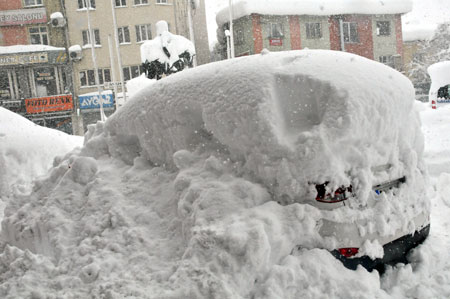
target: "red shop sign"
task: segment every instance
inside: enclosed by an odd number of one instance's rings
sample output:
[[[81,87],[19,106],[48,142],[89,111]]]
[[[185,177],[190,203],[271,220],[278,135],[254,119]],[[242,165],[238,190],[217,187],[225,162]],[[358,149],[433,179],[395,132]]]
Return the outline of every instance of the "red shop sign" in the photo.
[[[272,46],[282,46],[283,44],[283,42],[281,38],[271,38],[273,39],[269,39],[269,44]]]
[[[26,111],[28,114],[59,111],[71,110],[73,107],[72,95],[57,95],[59,96],[41,97],[39,98],[25,99]]]

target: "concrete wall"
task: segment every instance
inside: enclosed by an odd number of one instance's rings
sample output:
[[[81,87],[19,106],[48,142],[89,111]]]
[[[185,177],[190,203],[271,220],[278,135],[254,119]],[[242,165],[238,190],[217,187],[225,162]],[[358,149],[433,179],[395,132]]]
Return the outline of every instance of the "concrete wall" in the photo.
[[[134,6],[134,0],[127,0],[127,6],[115,8],[118,27],[128,26],[130,33],[130,44],[120,44],[121,55],[123,67],[130,66],[137,66],[141,64],[140,53],[141,42],[137,42],[136,35],[135,25],[151,24],[153,38],[156,32],[155,23],[161,20],[165,20],[169,23],[170,29],[175,29],[176,25],[174,14],[174,9],[173,0],[169,0],[167,4],[156,4],[155,1],[148,1],[150,4]],[[95,48],[98,68],[111,68],[108,44],[108,35],[110,35],[113,41],[113,53],[114,61],[116,62],[114,31],[112,15],[111,1],[107,0],[96,1],[96,10],[90,10],[90,14],[92,29],[99,29],[101,45]],[[83,45],[82,30],[88,30],[86,10],[78,10],[78,1],[66,1],[66,11],[69,23],[69,27],[70,45]],[[79,72],[85,70],[93,70],[91,51],[90,47],[83,49],[83,56],[82,60],[78,62],[74,62],[74,73],[75,91],[76,95],[95,91],[98,89],[91,87],[80,87],[80,80]],[[117,62],[114,69],[116,69],[115,76],[118,82],[120,78]]]
[[[301,42],[302,48],[317,49],[331,49],[330,40],[330,32],[328,20],[328,16],[308,16],[304,15],[299,17],[300,25],[300,30]],[[308,39],[306,32],[306,23],[320,23],[322,31],[322,38],[318,39]]]
[[[372,24],[373,46],[374,60],[379,61],[379,56],[392,56],[401,53],[397,53],[397,43],[395,25],[395,15],[377,15],[372,17]],[[390,35],[388,36],[377,35],[377,21],[386,21],[390,22]]]

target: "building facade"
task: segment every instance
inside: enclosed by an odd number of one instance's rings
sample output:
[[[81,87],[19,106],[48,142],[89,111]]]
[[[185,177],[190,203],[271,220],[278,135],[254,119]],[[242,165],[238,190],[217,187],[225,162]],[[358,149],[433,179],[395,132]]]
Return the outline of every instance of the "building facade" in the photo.
[[[370,59],[382,62],[398,69],[402,68],[402,62],[403,49],[401,23],[401,14],[365,15],[354,14],[330,16],[300,15],[265,15],[253,13],[234,20],[233,27],[235,51],[235,56],[251,55],[260,53],[264,48],[273,51],[297,50],[306,48],[313,49],[325,49],[345,51],[363,56]],[[220,33],[229,28],[229,22],[221,25],[218,38],[224,52],[226,45],[226,37]]]
[[[79,108],[83,119],[84,130],[87,124],[93,123],[100,119],[99,106],[83,105],[79,98],[94,93],[98,90],[96,85],[91,45],[94,44],[95,53],[100,85],[100,89],[110,88],[108,82],[120,82],[120,71],[122,71],[125,82],[139,76],[143,71],[141,66],[140,47],[145,41],[153,39],[156,33],[155,24],[162,19],[169,23],[169,31],[189,38],[189,28],[187,22],[187,1],[173,0],[80,0],[76,1],[66,1],[66,11],[69,28],[69,37],[71,49],[79,45],[79,53],[73,53],[74,83],[74,91],[76,95],[76,104]],[[206,19],[204,7],[204,1],[200,1],[199,7],[192,11],[197,54],[197,59],[200,64],[209,62],[209,52],[205,54],[205,49],[209,50],[206,29]],[[119,70],[118,59],[116,52],[114,25],[112,12],[113,8],[116,16],[118,32],[118,40],[123,70]],[[88,5],[89,7],[89,17],[95,40],[91,42],[88,27]],[[106,115],[110,114],[115,110],[115,106],[109,106],[105,108]]]
[[[0,2],[0,106],[16,112],[38,124],[71,133],[73,132],[72,124],[74,115],[72,91],[72,72],[66,49],[66,28],[64,23],[50,23],[55,13],[60,14],[63,9],[59,0],[9,0]]]

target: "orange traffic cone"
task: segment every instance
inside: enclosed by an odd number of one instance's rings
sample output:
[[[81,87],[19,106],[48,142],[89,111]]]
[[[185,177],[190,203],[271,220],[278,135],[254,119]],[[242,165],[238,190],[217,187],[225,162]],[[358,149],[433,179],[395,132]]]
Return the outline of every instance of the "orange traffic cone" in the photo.
[[[436,106],[436,102],[437,101],[433,100],[431,102],[432,109],[436,109],[437,107]]]

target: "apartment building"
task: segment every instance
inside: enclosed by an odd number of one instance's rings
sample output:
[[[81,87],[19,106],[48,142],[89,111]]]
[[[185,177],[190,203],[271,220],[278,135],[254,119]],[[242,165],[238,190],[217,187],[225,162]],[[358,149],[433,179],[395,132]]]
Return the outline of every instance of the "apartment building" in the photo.
[[[9,0],[0,2],[0,106],[11,110],[24,116],[37,124],[71,133],[73,120],[76,116],[73,109],[71,66],[66,49],[66,27],[64,22],[52,21],[63,13],[63,8],[60,0]]]
[[[407,4],[396,9],[386,6],[375,7],[371,13],[362,4],[361,13],[356,12],[358,5],[356,0],[352,7],[343,6],[337,11],[331,11],[328,15],[325,6],[321,10],[319,5],[308,8],[294,6],[292,1],[280,1],[278,6],[271,14],[267,14],[266,10],[256,2],[241,9],[233,22],[235,56],[251,55],[259,53],[265,48],[271,51],[279,51],[294,50],[306,48],[313,49],[326,49],[351,52],[386,64],[398,69],[402,68],[403,45],[402,40],[401,15],[409,11]],[[220,28],[218,38],[222,46],[222,53],[226,51],[226,37],[222,32],[229,28],[228,16],[230,11],[226,8],[217,15],[217,21]],[[236,7],[240,7],[238,2]]]
[[[74,73],[74,91],[77,96],[77,105],[83,118],[84,128],[87,124],[96,122],[100,117],[99,106],[85,105],[80,101],[80,94],[82,99],[86,99],[86,95],[97,91],[92,55],[92,44],[94,47],[100,83],[102,90],[105,86],[105,82],[120,81],[120,75],[119,71],[123,72],[124,81],[129,80],[138,76],[143,72],[141,67],[140,48],[142,43],[155,37],[155,24],[161,20],[168,21],[170,32],[190,37],[187,22],[187,13],[188,1],[174,0],[79,0],[76,1],[66,1],[66,11],[69,29],[69,35],[71,50],[79,45],[79,53],[72,53]],[[206,19],[204,5],[204,1],[200,1],[198,7],[192,10],[194,33],[197,52],[197,59],[200,64],[209,62],[209,54],[206,30]],[[118,68],[115,44],[115,36],[113,18],[113,9],[116,16],[118,32],[118,41],[121,55],[122,69]],[[88,29],[88,6],[91,26],[95,40],[91,41]],[[104,109],[107,115],[114,111],[115,107],[111,105]],[[112,50],[109,46],[109,38],[112,42]],[[111,55],[113,60],[111,65]]]

